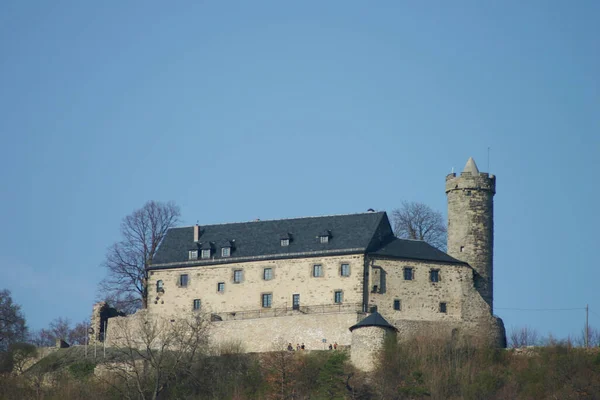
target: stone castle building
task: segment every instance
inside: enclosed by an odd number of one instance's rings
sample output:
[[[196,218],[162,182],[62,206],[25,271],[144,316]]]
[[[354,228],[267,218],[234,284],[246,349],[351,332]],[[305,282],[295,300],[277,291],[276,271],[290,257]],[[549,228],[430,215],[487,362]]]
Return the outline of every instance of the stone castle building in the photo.
[[[495,177],[479,171],[471,157],[459,177],[455,173],[446,176],[446,192],[448,200],[448,254],[422,241],[399,239],[394,236],[387,213],[380,212],[208,225],[173,228],[168,231],[148,271],[148,314],[157,318],[172,318],[192,312],[211,315],[211,340],[215,343],[239,341],[246,351],[270,351],[279,343],[304,343],[308,349],[322,349],[335,342],[342,346],[359,346],[375,327],[368,323],[361,325],[362,320],[369,316],[388,332],[393,331],[399,340],[408,340],[415,335],[439,334],[458,339],[462,338],[499,346],[505,346],[505,333],[502,321],[493,315],[493,197],[495,193]],[[110,318],[108,325],[108,341],[111,337],[111,322],[120,318]]]

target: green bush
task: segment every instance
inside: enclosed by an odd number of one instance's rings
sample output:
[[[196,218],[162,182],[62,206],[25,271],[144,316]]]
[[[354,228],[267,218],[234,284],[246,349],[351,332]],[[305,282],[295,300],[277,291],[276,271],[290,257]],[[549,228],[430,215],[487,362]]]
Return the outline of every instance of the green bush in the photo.
[[[82,380],[87,378],[93,374],[96,366],[96,364],[90,361],[82,361],[69,365],[68,369],[73,378],[78,380]]]

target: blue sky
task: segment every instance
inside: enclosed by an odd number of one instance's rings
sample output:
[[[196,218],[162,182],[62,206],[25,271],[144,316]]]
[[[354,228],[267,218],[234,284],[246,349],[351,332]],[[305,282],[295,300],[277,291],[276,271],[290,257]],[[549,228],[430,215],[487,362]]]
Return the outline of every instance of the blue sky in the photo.
[[[394,209],[404,200],[423,202],[446,214],[444,176],[454,168],[459,170],[472,155],[483,172],[488,170],[487,147],[491,147],[489,170],[497,176],[495,207],[495,306],[508,328],[527,325],[559,337],[580,332],[584,322],[584,311],[514,311],[501,308],[581,308],[590,303],[590,323],[600,329],[598,177],[600,173],[600,53],[598,49],[600,2],[583,0],[575,2],[543,1],[437,1],[219,2],[215,1],[43,2],[4,1],[0,3],[0,175],[3,185],[0,212],[0,288],[9,288],[33,328],[41,328],[60,315],[79,322],[90,315],[106,247],[118,240],[120,219],[150,200],[173,200],[182,207],[182,224],[228,222]]]

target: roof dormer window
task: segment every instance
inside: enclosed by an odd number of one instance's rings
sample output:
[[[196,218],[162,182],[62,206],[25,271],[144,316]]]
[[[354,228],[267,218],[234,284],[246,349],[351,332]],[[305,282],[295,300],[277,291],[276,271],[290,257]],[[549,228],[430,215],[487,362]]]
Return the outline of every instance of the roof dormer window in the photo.
[[[209,249],[202,249],[201,252],[201,258],[204,259],[209,259],[211,255],[211,250]]]
[[[319,239],[320,243],[328,243],[331,236],[331,232],[329,230],[325,230],[319,235]]]
[[[230,257],[231,253],[231,248],[229,247],[223,247],[221,250],[221,256],[224,257]]]
[[[196,260],[198,257],[198,250],[190,250],[189,253],[189,260]]]
[[[287,233],[280,235],[280,245],[283,247],[289,246],[292,238],[292,236],[290,233]]]

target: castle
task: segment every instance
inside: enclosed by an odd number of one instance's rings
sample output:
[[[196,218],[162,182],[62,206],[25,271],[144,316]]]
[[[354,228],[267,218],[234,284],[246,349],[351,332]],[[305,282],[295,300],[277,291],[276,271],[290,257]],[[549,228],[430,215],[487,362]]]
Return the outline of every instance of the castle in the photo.
[[[377,327],[396,334],[399,340],[408,340],[416,335],[435,333],[505,347],[505,333],[502,321],[493,315],[493,199],[495,192],[495,176],[480,172],[471,157],[459,177],[453,173],[447,176],[445,188],[448,201],[448,254],[422,241],[395,238],[386,212],[372,212],[355,214],[171,228],[167,233],[148,269],[148,314],[156,318],[172,318],[192,312],[210,315],[211,339],[215,344],[238,340],[248,352],[271,351],[275,343],[304,343],[308,349],[323,349],[327,344],[336,342],[342,346],[370,346],[352,337],[377,335]],[[121,317],[109,318],[107,340],[111,340],[111,328]]]

